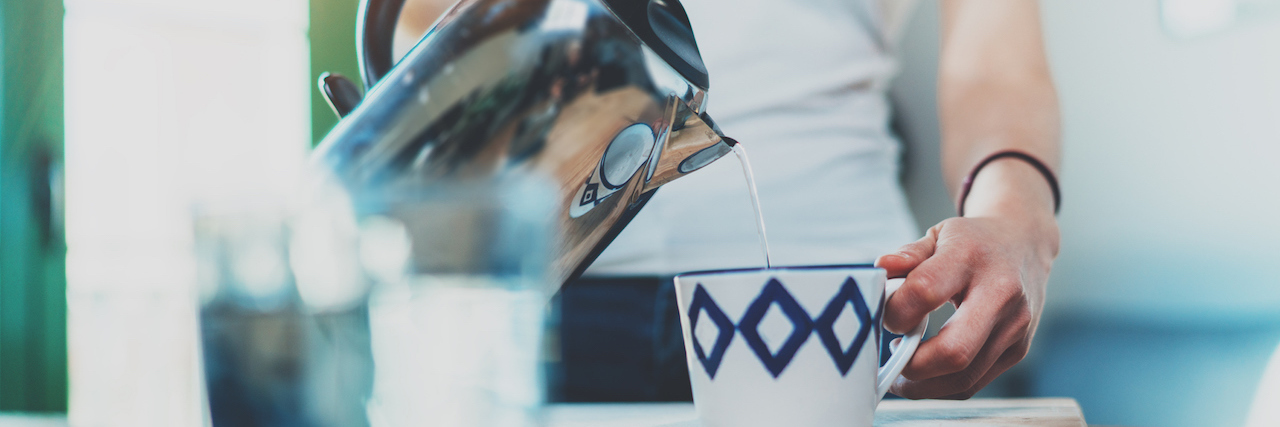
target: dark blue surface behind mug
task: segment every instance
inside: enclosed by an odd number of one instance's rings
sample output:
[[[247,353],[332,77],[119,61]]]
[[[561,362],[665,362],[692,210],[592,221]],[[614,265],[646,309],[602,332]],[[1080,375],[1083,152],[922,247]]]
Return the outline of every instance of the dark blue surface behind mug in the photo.
[[[549,400],[556,402],[617,402],[692,401],[673,277],[590,278],[586,277],[567,283],[553,299],[554,310],[559,314],[559,324],[555,331],[558,360],[552,360],[548,365]],[[881,364],[888,357],[888,342],[900,335],[885,333],[881,345]]]
[[[632,278],[583,278],[567,283],[554,298],[553,304],[560,316],[558,332],[559,361],[552,361],[547,371],[550,384],[549,399],[558,402],[683,401],[692,400],[672,277],[637,277]]]

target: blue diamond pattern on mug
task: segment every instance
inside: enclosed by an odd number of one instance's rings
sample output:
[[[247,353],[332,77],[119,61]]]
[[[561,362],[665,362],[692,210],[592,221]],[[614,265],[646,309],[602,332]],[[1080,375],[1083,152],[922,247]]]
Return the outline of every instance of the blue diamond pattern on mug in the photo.
[[[813,330],[813,322],[808,314],[776,278],[771,278],[760,294],[748,307],[744,316],[740,322],[738,328],[747,344],[776,379],[786,367]],[[759,332],[759,326],[769,308],[775,304],[795,327],[776,353],[771,351]]]
[[[694,291],[692,300],[688,312],[690,331],[695,331],[699,320],[704,312],[706,317],[712,321],[719,332],[710,352],[706,352],[705,348],[695,334],[691,333],[694,352],[710,378],[714,379],[715,374],[734,335],[735,329],[734,324],[710,296],[700,283]]]
[[[832,357],[842,375],[846,375],[856,360],[859,352],[873,327],[879,323],[871,315],[855,280],[850,276],[814,322],[816,332],[824,346]],[[860,324],[855,337],[848,348],[843,348],[835,332],[834,326],[848,304],[852,304],[855,313]]]

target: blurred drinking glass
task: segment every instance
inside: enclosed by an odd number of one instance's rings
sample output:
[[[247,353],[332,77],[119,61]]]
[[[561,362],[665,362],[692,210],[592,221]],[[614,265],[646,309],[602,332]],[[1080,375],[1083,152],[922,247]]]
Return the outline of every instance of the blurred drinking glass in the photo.
[[[525,177],[481,182],[462,182],[380,191],[353,203],[337,190],[298,207],[274,200],[239,200],[227,206],[202,207],[195,217],[202,350],[209,416],[214,427],[296,427],[486,426],[519,427],[540,425],[545,389],[541,368],[549,284],[546,268],[553,237],[554,194],[541,180]]]
[[[424,187],[394,189],[365,198],[357,204],[361,220],[360,259],[365,271],[376,280],[369,302],[373,357],[377,367],[369,413],[372,426],[490,426],[517,427],[541,425],[544,385],[541,367],[548,294],[553,288],[545,275],[553,237],[554,193],[546,183],[531,176],[491,181],[443,184]]]
[[[238,200],[234,203],[197,208],[195,229],[200,306],[200,329],[209,415],[214,427],[360,427],[369,425],[365,407],[372,389],[373,368],[369,342],[366,280],[360,270],[357,253],[358,229],[348,203],[334,193],[300,209],[277,200]]]

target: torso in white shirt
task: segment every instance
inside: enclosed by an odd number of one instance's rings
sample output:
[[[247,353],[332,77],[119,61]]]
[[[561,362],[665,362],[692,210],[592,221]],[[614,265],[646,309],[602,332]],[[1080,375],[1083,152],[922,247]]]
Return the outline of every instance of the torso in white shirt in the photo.
[[[865,263],[910,241],[917,235],[898,182],[899,144],[888,130],[889,108],[884,90],[896,67],[887,44],[896,21],[884,19],[888,11],[871,0],[684,0],[711,80],[707,110],[724,132],[746,146],[756,176],[774,265]],[[698,171],[665,185],[587,271],[588,275],[664,275],[695,270],[763,266],[751,204],[741,167],[731,154]]]

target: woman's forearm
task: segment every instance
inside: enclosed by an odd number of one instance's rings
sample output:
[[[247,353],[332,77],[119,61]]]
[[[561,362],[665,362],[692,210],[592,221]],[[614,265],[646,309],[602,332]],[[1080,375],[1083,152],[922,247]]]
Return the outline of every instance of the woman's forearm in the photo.
[[[976,165],[992,153],[1005,150],[1018,150],[1037,158],[1056,174],[1060,160],[1060,123],[1057,97],[1044,51],[1036,1],[1023,0],[943,0],[943,44],[939,69],[939,115],[941,123],[943,173],[952,196],[959,196],[964,181]],[[991,163],[974,179],[966,205],[966,212],[978,213],[990,205],[1012,201],[1047,200],[1052,209],[1052,192],[1042,176],[1031,166],[1017,159],[1007,158]],[[1038,185],[1016,185],[1002,180],[1034,181]]]

